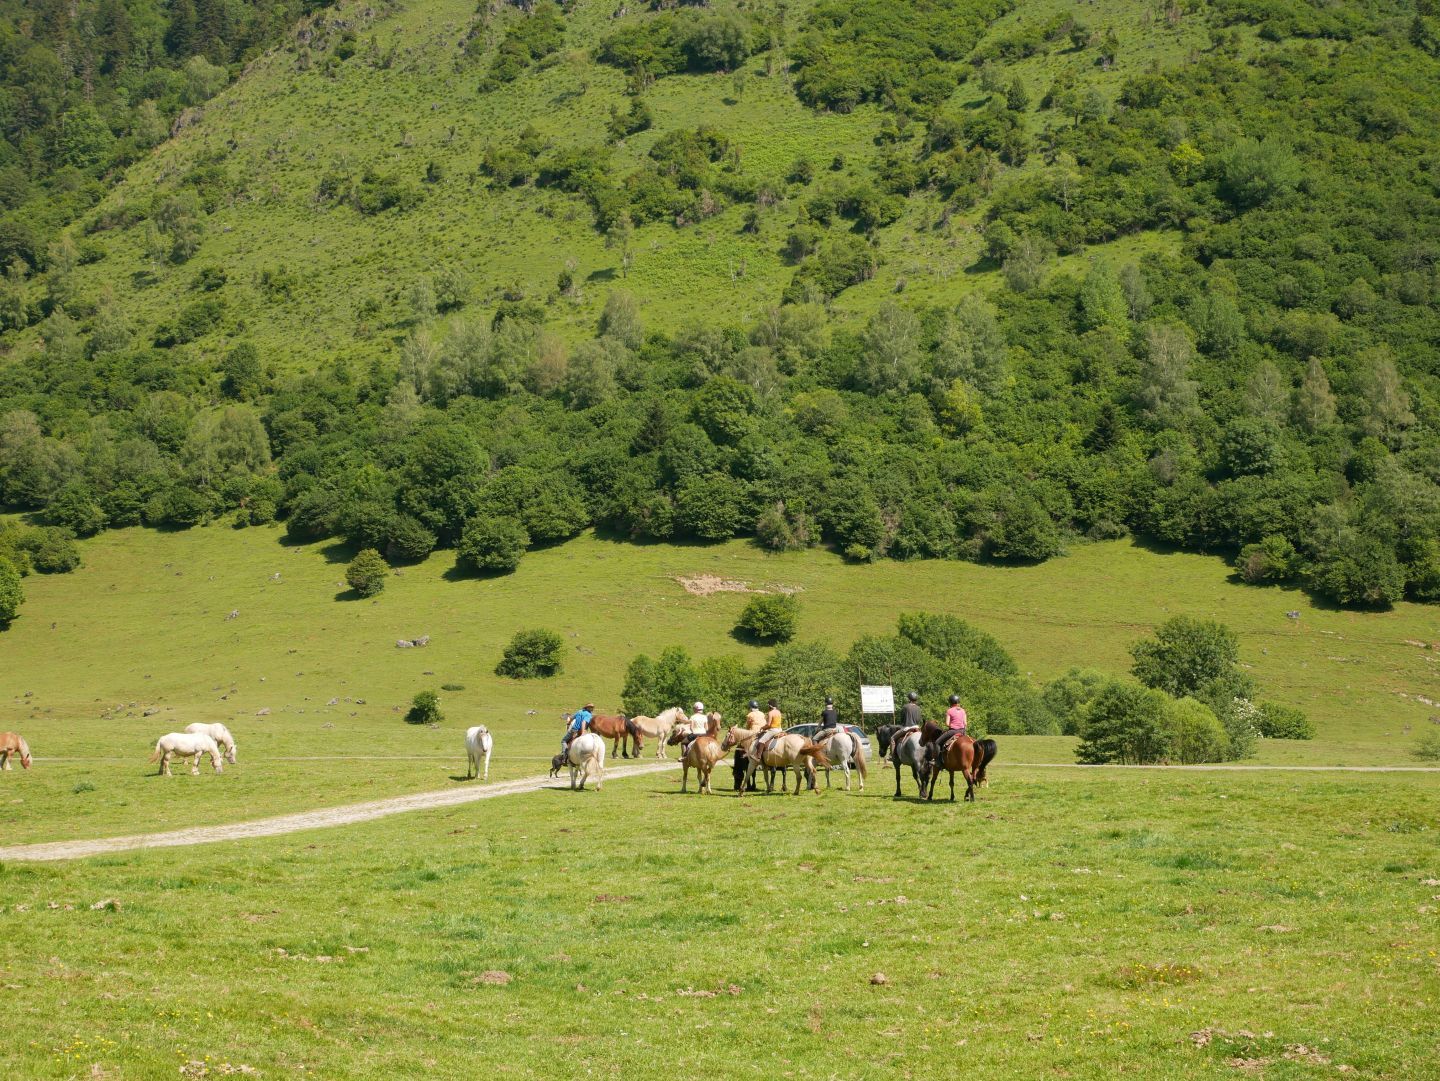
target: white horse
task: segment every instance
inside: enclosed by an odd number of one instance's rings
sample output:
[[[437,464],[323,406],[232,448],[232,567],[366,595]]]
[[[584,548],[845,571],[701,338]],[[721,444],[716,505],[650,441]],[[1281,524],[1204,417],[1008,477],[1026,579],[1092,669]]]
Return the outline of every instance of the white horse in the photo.
[[[467,755],[467,779],[478,775],[483,781],[488,779],[488,767],[493,745],[493,739],[487,727],[482,725],[469,728],[465,735],[465,744]]]
[[[656,758],[669,758],[666,749],[670,734],[676,726],[687,721],[688,716],[682,708],[677,706],[665,710],[653,718],[645,716],[632,717],[631,721],[644,737],[655,739],[657,743]]]
[[[593,733],[586,732],[575,737],[570,743],[567,750],[567,759],[570,766],[570,785],[572,789],[584,790],[585,781],[591,777],[592,767],[594,771],[595,791],[600,791],[603,779],[605,756],[605,743],[603,738]]]
[[[185,733],[207,735],[214,740],[224,753],[225,760],[230,764],[237,764],[237,744],[229,729],[222,723],[208,723],[198,722],[187,725]]]
[[[826,771],[827,788],[830,787],[830,770],[837,766],[844,771],[846,792],[851,789],[851,767],[853,763],[859,774],[859,789],[863,792],[868,772],[863,746],[857,737],[841,726],[818,734],[816,741],[824,748],[831,765]]]
[[[160,775],[171,776],[170,759],[177,756],[191,759],[191,775],[199,775],[200,755],[209,754],[214,772],[218,774],[224,770],[221,752],[215,740],[203,733],[170,733],[163,736],[157,741],[154,752],[150,758],[150,762],[161,761]]]

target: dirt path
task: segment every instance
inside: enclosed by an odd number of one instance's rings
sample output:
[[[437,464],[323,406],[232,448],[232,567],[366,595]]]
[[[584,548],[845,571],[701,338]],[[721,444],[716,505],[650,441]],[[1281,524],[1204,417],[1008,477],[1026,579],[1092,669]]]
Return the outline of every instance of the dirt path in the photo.
[[[254,821],[118,837],[29,844],[0,847],[0,861],[58,861],[140,849],[170,847],[281,835],[306,830],[358,823],[402,813],[454,806],[479,800],[567,786],[566,782],[539,776],[481,786],[472,785],[258,819]],[[1265,772],[1272,771],[1380,773],[1440,773],[1440,767],[1398,766],[1236,765],[1222,764],[1179,766],[1084,766],[1073,763],[1012,763],[1009,769],[1048,768],[1087,770],[1112,769],[1140,769],[1172,772],[1191,771]],[[606,781],[674,769],[679,763],[670,762],[617,766],[606,770]]]
[[[568,780],[557,781],[545,775],[486,785],[479,784],[271,817],[247,822],[184,829],[147,834],[96,839],[27,844],[0,848],[0,861],[58,861],[140,849],[170,847],[281,835],[306,830],[351,824],[414,811],[448,807],[481,800],[551,788],[568,788]],[[674,769],[678,764],[673,761],[647,764],[625,765],[605,769],[605,781]]]

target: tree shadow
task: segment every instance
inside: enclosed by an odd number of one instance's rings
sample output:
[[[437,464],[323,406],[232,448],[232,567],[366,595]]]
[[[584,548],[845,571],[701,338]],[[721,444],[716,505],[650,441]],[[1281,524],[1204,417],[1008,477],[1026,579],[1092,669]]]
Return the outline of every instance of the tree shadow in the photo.
[[[352,587],[338,592],[334,596],[335,601],[350,602],[367,599]]]
[[[586,282],[599,283],[606,283],[614,281],[617,277],[617,271],[612,266],[591,271],[586,277]]]
[[[441,578],[447,582],[474,581],[486,581],[504,578],[514,574],[516,569],[502,570],[483,570],[463,565],[458,560],[451,567],[442,573]]]

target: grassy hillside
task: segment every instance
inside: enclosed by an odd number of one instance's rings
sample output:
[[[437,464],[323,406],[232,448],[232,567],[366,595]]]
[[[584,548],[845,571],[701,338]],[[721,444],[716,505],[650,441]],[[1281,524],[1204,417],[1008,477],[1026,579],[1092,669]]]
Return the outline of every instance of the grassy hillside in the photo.
[[[1036,683],[1078,665],[1125,672],[1128,645],[1170,615],[1220,615],[1240,633],[1242,656],[1267,697],[1302,707],[1315,719],[1320,737],[1311,743],[1264,741],[1257,762],[1322,764],[1404,763],[1436,711],[1415,696],[1435,697],[1435,624],[1421,605],[1364,615],[1316,606],[1300,594],[1258,591],[1230,583],[1219,561],[1182,554],[1160,554],[1121,542],[1091,545],[1041,567],[1001,568],[932,561],[852,567],[823,552],[771,555],[740,541],[717,547],[634,545],[587,536],[534,554],[512,577],[454,580],[448,555],[402,570],[375,601],[344,600],[343,570],[326,547],[278,545],[273,531],[202,529],[181,533],[114,531],[86,544],[86,565],[71,575],[32,577],[25,613],[0,640],[5,724],[27,735],[41,761],[29,774],[6,774],[7,841],[140,832],[445,786],[464,773],[461,734],[469,724],[486,723],[498,734],[494,778],[534,774],[556,748],[561,715],[588,700],[616,709],[626,665],[635,654],[683,644],[698,658],[737,654],[752,668],[771,651],[730,638],[745,594],[692,595],[675,579],[700,575],[801,589],[801,637],[845,648],[863,633],[891,633],[899,612],[921,610],[956,613],[995,635]],[[150,778],[145,761],[157,736],[195,720],[227,722],[240,740],[240,765],[220,777]],[[492,675],[501,650],[516,629],[551,627],[567,640],[563,674],[547,681],[517,682]],[[1073,760],[1070,738],[1002,736],[1006,762]],[[436,730],[405,725],[402,712],[416,690],[461,684],[464,691],[440,691],[447,720]],[[396,650],[395,639],[430,634],[426,649]],[[785,703],[795,718],[818,712],[818,702]]]
[[[681,797],[667,778],[634,778],[582,796],[552,791],[289,838],[124,855],[80,863],[0,867],[0,934],[28,947],[7,952],[0,973],[26,1024],[0,1047],[0,1067],[11,1077],[223,1075],[244,1065],[264,1077],[292,1075],[357,1078],[581,1075],[919,1076],[1235,1078],[1242,1070],[1290,1080],[1346,1076],[1396,1081],[1434,1074],[1436,781],[1429,777],[1105,776],[1006,768],[976,806],[896,804],[884,789],[798,798]]]

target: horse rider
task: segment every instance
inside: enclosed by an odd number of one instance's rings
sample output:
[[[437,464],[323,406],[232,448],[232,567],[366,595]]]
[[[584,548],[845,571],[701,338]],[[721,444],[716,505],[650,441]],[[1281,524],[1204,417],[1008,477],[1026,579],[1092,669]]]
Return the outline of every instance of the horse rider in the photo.
[[[949,707],[946,713],[946,729],[935,742],[935,753],[937,757],[943,756],[948,745],[956,736],[968,734],[968,717],[966,711],[960,704],[959,695],[952,694],[949,699]]]
[[[688,719],[688,725],[689,731],[682,748],[682,754],[689,749],[690,744],[699,736],[707,734],[709,726],[709,719],[702,701],[696,701],[692,712]]]
[[[570,722],[562,739],[562,752],[567,750],[570,743],[575,737],[583,733],[594,714],[595,704],[587,702],[581,709],[576,711],[570,718]]]
[[[907,694],[907,703],[902,707],[901,718],[901,724],[906,727],[919,727],[923,725],[923,714],[918,702],[918,692],[912,691]]]
[[[753,753],[758,761],[763,754],[765,747],[772,741],[783,734],[784,718],[775,699],[768,699],[768,712],[764,714],[759,713],[758,701],[751,700],[752,713],[747,715],[747,720],[759,714],[761,723],[758,735],[753,744]]]
[[[761,711],[759,701],[751,699],[749,703],[749,710],[745,717],[747,730],[757,734],[765,730],[768,726],[766,714]]]
[[[832,696],[826,696],[825,705],[821,715],[820,726],[820,732],[839,727],[839,716]]]

